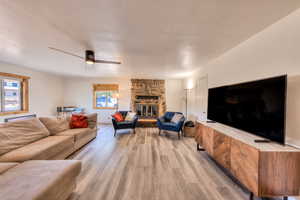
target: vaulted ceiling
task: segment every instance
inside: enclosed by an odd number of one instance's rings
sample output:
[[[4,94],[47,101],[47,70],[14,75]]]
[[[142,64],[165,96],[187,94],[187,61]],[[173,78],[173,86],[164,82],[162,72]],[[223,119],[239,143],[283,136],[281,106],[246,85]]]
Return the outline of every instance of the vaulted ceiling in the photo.
[[[163,0],[159,1],[139,0],[22,0],[2,0],[0,6],[0,60],[42,71],[65,75],[81,76],[114,77],[118,76],[170,78],[183,77],[191,73],[198,68],[289,14],[300,7],[300,0],[192,0]],[[122,65],[97,64],[93,66],[86,66],[84,62],[78,58],[62,54],[49,50],[48,47],[54,47],[83,56],[86,49],[94,50],[97,58],[122,61]]]

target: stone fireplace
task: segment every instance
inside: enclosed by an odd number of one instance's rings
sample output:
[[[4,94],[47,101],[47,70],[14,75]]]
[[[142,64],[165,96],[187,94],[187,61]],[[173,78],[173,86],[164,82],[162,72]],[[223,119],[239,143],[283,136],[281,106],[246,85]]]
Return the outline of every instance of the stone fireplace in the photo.
[[[166,110],[165,89],[165,81],[163,80],[141,79],[132,79],[131,81],[132,85],[131,90],[131,110],[132,110],[137,113],[137,115],[141,118],[156,118],[164,114]]]

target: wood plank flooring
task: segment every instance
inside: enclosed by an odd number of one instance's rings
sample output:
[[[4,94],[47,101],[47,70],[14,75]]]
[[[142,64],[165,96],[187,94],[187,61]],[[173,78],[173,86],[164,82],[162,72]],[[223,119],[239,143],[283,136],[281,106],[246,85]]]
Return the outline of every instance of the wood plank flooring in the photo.
[[[136,128],[136,134],[132,134],[130,130],[119,131],[116,137],[113,137],[113,127],[109,125],[101,125],[97,138],[93,141],[71,156],[69,159],[73,159],[82,160],[83,164],[82,172],[79,177],[76,190],[69,200],[245,200],[249,198],[248,193],[244,191],[228,177],[222,171],[205,153],[196,151],[196,145],[194,139],[190,138],[183,138],[179,141],[176,133],[164,133],[158,137],[158,129],[154,128]]]

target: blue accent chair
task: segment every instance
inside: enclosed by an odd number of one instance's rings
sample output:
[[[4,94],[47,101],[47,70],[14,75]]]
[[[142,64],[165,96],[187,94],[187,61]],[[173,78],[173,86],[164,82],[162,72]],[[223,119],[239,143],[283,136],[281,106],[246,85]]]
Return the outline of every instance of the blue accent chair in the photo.
[[[138,119],[137,114],[132,121],[127,121],[117,122],[114,117],[112,117],[112,121],[115,132],[114,131],[114,136],[116,136],[117,130],[124,129],[133,129],[133,133],[135,134],[135,130]],[[125,119],[126,116],[129,111],[117,111],[121,113],[124,119]]]
[[[173,131],[178,133],[178,139],[180,139],[180,133],[182,134],[183,131],[182,130],[185,119],[185,118],[181,112],[166,112],[163,116],[157,119],[157,125],[159,129],[159,136],[161,132],[161,130]],[[181,120],[177,123],[175,123],[171,122],[171,120],[176,113],[181,114],[182,114],[182,116]]]

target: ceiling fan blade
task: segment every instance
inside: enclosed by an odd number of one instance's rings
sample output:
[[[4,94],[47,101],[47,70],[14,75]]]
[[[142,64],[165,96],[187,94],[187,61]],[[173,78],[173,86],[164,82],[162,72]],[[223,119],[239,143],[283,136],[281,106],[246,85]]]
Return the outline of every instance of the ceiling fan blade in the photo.
[[[63,50],[51,47],[48,47],[49,49],[62,53],[72,56],[82,59],[86,59],[84,57],[71,53]]]
[[[121,64],[121,62],[113,61],[99,60],[95,60],[95,63],[99,63],[112,64]]]

